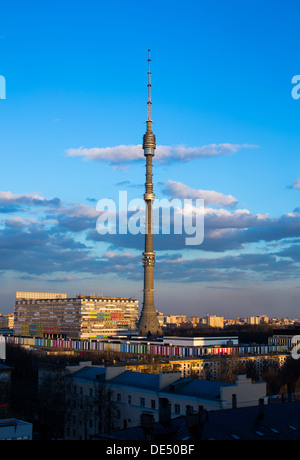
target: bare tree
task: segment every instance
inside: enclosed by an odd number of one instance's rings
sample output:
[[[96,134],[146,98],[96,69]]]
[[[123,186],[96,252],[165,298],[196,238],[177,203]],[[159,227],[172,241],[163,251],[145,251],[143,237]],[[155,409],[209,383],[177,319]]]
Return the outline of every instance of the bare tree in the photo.
[[[116,409],[112,401],[112,390],[103,383],[99,382],[96,387],[96,405],[98,428],[98,432],[101,433],[106,432],[110,432],[114,427],[116,415]]]
[[[65,393],[65,378],[64,380],[65,372],[61,369],[55,369],[55,371],[45,375],[39,384],[38,401],[38,418],[40,434],[43,439],[48,438],[55,439],[63,437],[66,406]]]

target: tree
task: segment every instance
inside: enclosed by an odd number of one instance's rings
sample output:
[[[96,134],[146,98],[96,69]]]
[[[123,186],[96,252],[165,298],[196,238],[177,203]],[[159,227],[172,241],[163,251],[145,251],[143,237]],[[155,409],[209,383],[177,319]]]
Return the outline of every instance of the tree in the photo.
[[[38,402],[38,416],[40,436],[43,439],[53,439],[63,438],[64,434],[64,423],[66,407],[65,392],[65,370],[59,367],[54,369],[54,371],[45,375],[39,385]]]
[[[104,384],[99,382],[96,386],[96,408],[98,428],[98,433],[110,432],[114,427],[116,415],[116,409],[112,402],[112,390]]]

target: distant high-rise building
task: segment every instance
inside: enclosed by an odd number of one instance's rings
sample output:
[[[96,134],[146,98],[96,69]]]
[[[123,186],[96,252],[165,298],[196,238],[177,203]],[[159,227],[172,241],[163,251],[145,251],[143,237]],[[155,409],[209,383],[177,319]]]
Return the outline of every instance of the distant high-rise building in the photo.
[[[207,318],[207,325],[211,327],[223,328],[224,326],[224,318],[219,316],[213,315],[208,315]]]
[[[162,330],[160,325],[158,319],[154,304],[154,275],[155,253],[153,250],[152,211],[152,203],[154,199],[152,176],[152,160],[155,154],[156,144],[156,138],[152,131],[151,108],[151,91],[150,50],[148,60],[149,64],[148,77],[148,111],[147,130],[143,138],[143,148],[146,159],[146,178],[144,199],[146,204],[146,220],[145,243],[145,250],[143,253],[144,277],[143,306],[138,325],[138,331],[141,336],[150,336],[155,337],[162,336]]]
[[[201,318],[198,316],[190,316],[190,322],[195,326],[201,323]]]
[[[27,298],[17,298],[15,302],[14,313],[14,336],[49,338],[73,339],[82,340],[94,340],[104,337],[110,337],[118,335],[136,334],[138,314],[138,301],[132,298],[93,296],[78,296],[74,298],[63,297],[51,298],[37,298],[33,295],[31,299]]]
[[[3,315],[0,314],[0,329],[5,329],[10,330],[8,329],[13,329],[14,321],[14,316],[11,312],[11,314],[7,314]]]
[[[260,324],[260,321],[258,316],[251,316],[253,317],[248,317],[247,320],[247,324],[256,325]]]

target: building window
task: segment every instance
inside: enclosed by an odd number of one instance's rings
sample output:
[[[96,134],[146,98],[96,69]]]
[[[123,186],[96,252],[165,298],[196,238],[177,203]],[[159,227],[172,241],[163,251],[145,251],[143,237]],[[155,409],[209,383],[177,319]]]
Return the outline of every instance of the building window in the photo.
[[[175,414],[180,414],[180,405],[179,404],[175,404]]]
[[[140,403],[141,407],[145,407],[145,398],[141,397],[140,399]]]
[[[151,409],[155,409],[156,405],[156,401],[155,400],[151,400]]]
[[[131,395],[128,395],[128,404],[131,404],[132,398],[131,400]]]
[[[117,402],[120,402],[121,400],[121,394],[117,394]]]

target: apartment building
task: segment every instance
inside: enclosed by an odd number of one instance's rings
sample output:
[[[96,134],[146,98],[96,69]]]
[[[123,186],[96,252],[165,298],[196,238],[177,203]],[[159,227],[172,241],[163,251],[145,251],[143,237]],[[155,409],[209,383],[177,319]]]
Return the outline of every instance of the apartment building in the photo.
[[[109,337],[121,334],[133,333],[136,329],[138,317],[138,301],[132,298],[118,297],[90,296],[77,296],[74,298],[69,298],[63,294],[56,294],[46,293],[43,295],[40,293],[23,293],[18,292],[16,298],[14,309],[14,336],[46,338],[53,338],[87,340],[97,340],[98,338]]]
[[[14,314],[7,314],[1,315],[0,313],[0,330],[13,329],[14,321]]]
[[[249,405],[256,405],[259,399],[266,397],[266,386],[265,382],[254,383],[244,375],[238,376],[235,383],[221,382],[186,378],[182,378],[180,372],[169,371],[152,374],[129,371],[124,366],[106,367],[108,368],[83,364],[75,369],[68,368],[70,373],[66,378],[68,382],[67,386],[66,433],[66,439],[92,439],[97,433],[111,429],[121,429],[139,425],[142,414],[151,414],[155,422],[159,420],[161,400],[168,400],[172,418],[186,414],[187,409],[198,410],[199,405],[208,410],[216,410]]]
[[[170,357],[169,364],[170,369],[181,372],[182,377],[192,377],[217,379],[221,373],[229,373],[231,369],[236,369],[238,365],[242,369],[252,368],[259,377],[267,369],[282,367],[290,355],[287,353],[279,353],[277,354],[248,355],[240,356],[218,356],[198,358],[174,358]]]
[[[216,328],[223,328],[224,326],[224,318],[220,316],[212,315],[208,315],[206,319],[207,323],[208,326]]]
[[[186,315],[164,315],[160,314],[159,316],[158,314],[158,319],[161,326],[168,326],[172,325],[175,326],[179,326],[187,321],[187,319]]]
[[[291,354],[284,352],[281,353],[265,353],[261,355],[254,354],[240,355],[220,355],[197,357],[169,357],[169,359],[155,365],[156,372],[167,370],[180,372],[181,377],[191,378],[189,377],[204,379],[217,380],[220,375],[231,374],[235,374],[237,368],[245,370],[250,369],[255,372],[256,376],[261,376],[266,369],[281,368]],[[132,370],[140,372],[153,372],[153,364],[131,364],[126,366],[128,370]]]
[[[160,421],[155,423],[151,416],[143,417],[142,422],[139,426],[96,436],[95,439],[101,441],[105,440],[111,443],[117,443],[121,440],[130,442],[134,439],[140,442],[145,440],[150,441],[154,446],[153,453],[159,453],[161,440],[163,440],[162,453],[188,455],[195,452],[194,448],[197,441],[210,440],[237,441],[235,440],[256,441],[262,440],[269,441],[295,441],[300,439],[300,429],[299,420],[300,402],[286,402],[282,404],[264,404],[264,400],[260,400],[256,407],[235,408],[223,411],[215,411],[208,414],[206,410],[200,407],[197,412],[187,411],[187,415],[168,420],[164,412]]]
[[[299,327],[297,328],[278,329],[273,335],[273,336],[268,338],[268,343],[269,345],[282,346],[286,346],[288,350],[291,350],[295,345],[299,343],[300,339],[300,329]]]

